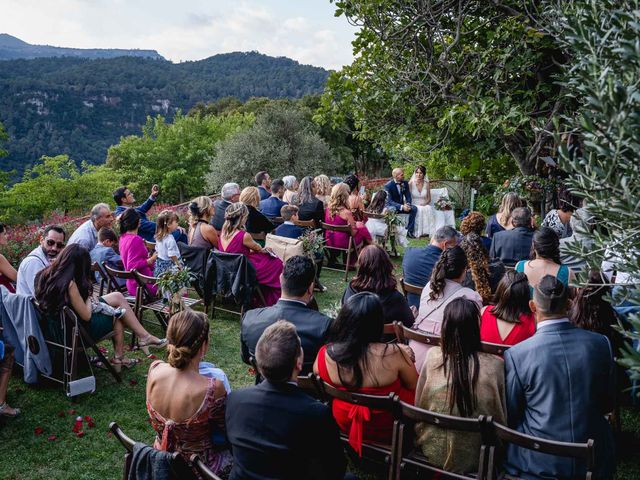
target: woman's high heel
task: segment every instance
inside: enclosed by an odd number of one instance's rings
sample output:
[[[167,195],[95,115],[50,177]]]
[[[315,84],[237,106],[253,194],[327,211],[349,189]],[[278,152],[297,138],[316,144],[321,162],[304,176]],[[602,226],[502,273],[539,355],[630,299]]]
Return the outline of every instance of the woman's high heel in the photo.
[[[146,355],[150,355],[149,347],[160,349],[165,348],[169,341],[165,338],[154,341],[155,342],[150,341],[151,335],[150,335],[144,339],[139,341],[139,347]]]

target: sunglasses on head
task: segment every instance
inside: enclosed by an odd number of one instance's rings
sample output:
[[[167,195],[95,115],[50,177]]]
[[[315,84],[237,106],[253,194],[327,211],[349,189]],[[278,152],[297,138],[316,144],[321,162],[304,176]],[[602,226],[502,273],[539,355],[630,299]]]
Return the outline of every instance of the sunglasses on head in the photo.
[[[47,246],[51,247],[55,245],[60,249],[62,249],[64,248],[66,244],[63,242],[57,242],[51,239],[47,239],[46,242]]]

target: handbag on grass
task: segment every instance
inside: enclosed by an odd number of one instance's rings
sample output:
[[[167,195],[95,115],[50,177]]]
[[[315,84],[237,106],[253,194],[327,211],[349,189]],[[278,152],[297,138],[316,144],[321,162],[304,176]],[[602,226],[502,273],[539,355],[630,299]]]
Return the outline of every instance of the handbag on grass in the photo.
[[[301,240],[284,237],[271,234],[267,234],[265,244],[265,248],[270,248],[284,263],[289,258],[299,255],[304,255],[303,244]]]

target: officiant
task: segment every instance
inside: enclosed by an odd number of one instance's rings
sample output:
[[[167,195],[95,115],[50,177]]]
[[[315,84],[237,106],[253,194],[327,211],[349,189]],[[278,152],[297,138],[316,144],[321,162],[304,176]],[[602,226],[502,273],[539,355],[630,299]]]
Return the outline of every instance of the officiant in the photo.
[[[412,205],[412,198],[408,183],[404,178],[404,171],[400,168],[395,168],[392,172],[392,179],[383,187],[387,192],[387,208],[393,208],[399,213],[409,214],[409,219],[407,227],[408,233],[408,237],[414,238],[414,228],[417,209],[415,205]]]

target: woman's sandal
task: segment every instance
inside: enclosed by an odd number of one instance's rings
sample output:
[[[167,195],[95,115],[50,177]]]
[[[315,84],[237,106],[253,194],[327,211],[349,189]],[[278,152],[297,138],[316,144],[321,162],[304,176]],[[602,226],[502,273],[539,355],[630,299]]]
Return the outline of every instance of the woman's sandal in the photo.
[[[126,369],[131,368],[141,362],[137,359],[133,359],[127,358],[123,356],[115,356],[111,359],[111,363],[115,370],[119,373],[121,372],[123,367]]]
[[[169,341],[165,338],[161,339],[157,339],[156,341],[152,342],[150,341],[151,335],[148,335],[144,340],[140,339],[138,343],[139,347],[148,357],[149,353],[150,355],[149,348],[150,347],[161,349],[166,347]]]
[[[21,412],[22,411],[18,408],[13,408],[9,406],[6,402],[3,402],[0,406],[0,416],[8,417],[10,418],[14,418],[18,416]]]

